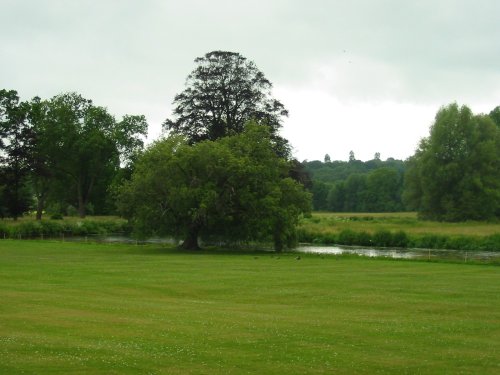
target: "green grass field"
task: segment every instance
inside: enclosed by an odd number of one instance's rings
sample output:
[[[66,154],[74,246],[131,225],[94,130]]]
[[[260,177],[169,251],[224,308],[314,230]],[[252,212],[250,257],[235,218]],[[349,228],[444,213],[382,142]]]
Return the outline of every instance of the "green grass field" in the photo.
[[[247,253],[211,252],[187,253],[157,246],[145,246],[0,240],[0,374],[225,374],[229,373],[282,374],[375,374],[379,373],[466,374],[498,374],[500,370],[500,268],[493,266],[308,255],[297,261],[294,254]]]

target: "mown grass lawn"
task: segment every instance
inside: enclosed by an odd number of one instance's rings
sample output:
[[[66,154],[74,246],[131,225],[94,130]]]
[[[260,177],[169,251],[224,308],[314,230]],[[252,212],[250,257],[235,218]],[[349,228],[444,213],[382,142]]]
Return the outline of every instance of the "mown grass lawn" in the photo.
[[[246,253],[213,252],[187,253],[157,246],[141,246],[2,240],[0,246],[0,373],[5,374],[202,374],[253,373],[258,374],[365,373],[499,374],[500,370],[500,269],[495,266],[303,255],[297,261],[294,254]]]

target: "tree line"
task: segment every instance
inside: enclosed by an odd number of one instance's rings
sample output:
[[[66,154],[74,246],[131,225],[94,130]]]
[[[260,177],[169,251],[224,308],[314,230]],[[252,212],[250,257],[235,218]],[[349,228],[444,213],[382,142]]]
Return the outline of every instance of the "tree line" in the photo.
[[[402,195],[405,167],[405,162],[390,158],[385,161],[380,160],[380,154],[377,153],[373,159],[365,162],[355,159],[354,154],[351,150],[349,161],[331,161],[329,155],[325,155],[324,161],[304,161],[303,163],[312,180],[313,206],[315,210],[342,212],[391,212],[404,210]]]
[[[173,116],[164,122],[164,128],[171,136],[156,141],[144,154],[138,163],[131,180],[122,185],[119,196],[120,211],[132,222],[139,235],[166,234],[182,238],[184,249],[198,249],[200,240],[215,239],[226,243],[230,241],[270,241],[277,251],[294,246],[297,238],[296,229],[300,216],[310,211],[310,195],[301,184],[305,177],[301,164],[292,158],[288,141],[279,135],[283,119],[288,113],[283,104],[271,96],[271,84],[253,62],[237,53],[224,51],[213,51],[195,60],[196,67],[188,77],[185,90],[175,97]]]
[[[311,176],[314,209],[342,212],[386,212],[406,210],[418,211],[420,218],[447,221],[480,220],[491,220],[500,218],[500,105],[487,114],[473,114],[470,108],[453,103],[440,108],[430,129],[430,135],[421,140],[416,153],[405,161],[389,158],[385,161],[381,160],[378,152],[372,160],[364,162],[357,160],[351,150],[348,161],[331,161],[329,155],[325,155],[324,161],[304,161],[304,166]]]
[[[311,194],[314,209],[340,211],[384,211],[417,210],[422,218],[445,220],[492,219],[500,217],[500,105],[487,115],[474,115],[468,107],[451,104],[440,109],[428,137],[422,140],[416,153],[406,161],[390,159],[382,161],[378,152],[371,161],[360,162],[351,151],[348,161],[332,161],[327,154],[324,161],[299,162],[292,157],[288,141],[279,135],[283,119],[289,114],[283,104],[271,95],[272,84],[253,62],[235,52],[213,51],[195,60],[196,67],[188,76],[185,89],[175,97],[173,115],[163,123],[165,135],[144,150],[143,139],[148,128],[143,115],[127,115],[118,120],[105,109],[76,93],[66,93],[44,100],[37,97],[23,103],[15,90],[0,90],[0,215],[16,218],[29,209],[35,209],[39,220],[44,210],[57,214],[67,214],[70,208],[83,217],[93,208],[93,214],[118,213],[128,219],[139,235],[166,234],[182,237],[186,248],[197,248],[199,237],[250,241],[269,239],[278,250],[292,245],[299,217],[309,212]]]
[[[122,176],[129,175],[135,158],[143,147],[143,139],[147,131],[147,122],[143,115],[127,115],[118,120],[104,107],[95,105],[92,101],[76,93],[65,93],[46,100],[36,97],[28,101],[20,101],[17,91],[2,89],[0,93],[0,216],[16,218],[31,209],[36,210],[36,218],[41,219],[43,211],[48,209],[52,214],[66,215],[72,211],[84,218],[90,208],[93,214],[107,214],[115,212],[110,186],[119,182]]]
[[[295,228],[301,215],[310,211],[310,196],[301,182],[308,180],[301,164],[292,158],[288,141],[279,135],[283,119],[288,113],[283,104],[271,96],[272,85],[253,62],[234,52],[213,51],[195,60],[196,67],[188,77],[185,90],[175,97],[173,116],[164,122],[165,136],[153,143],[147,150],[143,150],[142,136],[146,135],[147,125],[144,116],[126,116],[117,121],[108,111],[75,93],[62,94],[48,100],[35,98],[27,102],[20,102],[17,92],[5,89],[0,92],[1,150],[0,181],[1,215],[16,218],[35,205],[39,220],[45,207],[51,212],[68,213],[65,207],[74,207],[83,218],[92,204],[95,208],[94,213],[116,212],[128,219],[138,236],[167,234],[184,239],[183,248],[195,249],[199,247],[199,239],[216,238],[222,241],[271,241],[277,250],[293,246],[296,239]]]

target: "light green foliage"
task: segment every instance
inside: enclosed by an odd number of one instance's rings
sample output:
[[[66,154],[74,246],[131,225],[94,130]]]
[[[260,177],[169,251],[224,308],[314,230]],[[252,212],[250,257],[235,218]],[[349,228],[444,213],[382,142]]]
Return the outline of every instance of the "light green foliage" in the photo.
[[[497,267],[490,266],[305,255],[297,262],[295,254],[246,253],[234,254],[217,252],[185,253],[155,246],[106,245],[0,240],[0,319],[0,373],[7,374],[302,374],[498,374],[498,361],[500,326],[500,274]]]
[[[405,184],[405,200],[410,207],[419,211],[420,215],[425,218],[450,221],[491,219],[500,215],[500,130],[488,116],[475,115],[465,106],[460,107],[456,104],[452,104],[438,111],[435,122],[431,128],[430,136],[422,141],[415,155],[410,159]]]
[[[275,155],[268,130],[263,126],[250,124],[243,133],[213,141],[204,141],[189,146],[181,138],[173,137],[158,141],[149,148],[138,162],[132,180],[124,185],[120,194],[120,210],[127,217],[131,219],[138,233],[172,235],[185,239],[183,246],[187,248],[198,248],[198,236],[205,238],[218,238],[224,240],[252,240],[273,239],[276,250],[293,244],[295,226],[301,213],[308,211],[310,198],[301,185],[287,177],[289,164]]]

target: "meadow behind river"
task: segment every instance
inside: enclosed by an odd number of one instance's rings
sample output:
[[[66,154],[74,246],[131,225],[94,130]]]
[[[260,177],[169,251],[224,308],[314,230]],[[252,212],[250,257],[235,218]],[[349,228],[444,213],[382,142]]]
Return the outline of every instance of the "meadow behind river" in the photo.
[[[500,222],[473,221],[463,222],[443,222],[419,220],[415,212],[387,213],[346,213],[314,212],[311,217],[302,219],[299,229],[299,241],[326,244],[336,244],[383,247],[424,248],[476,251],[477,250],[500,251]]]

